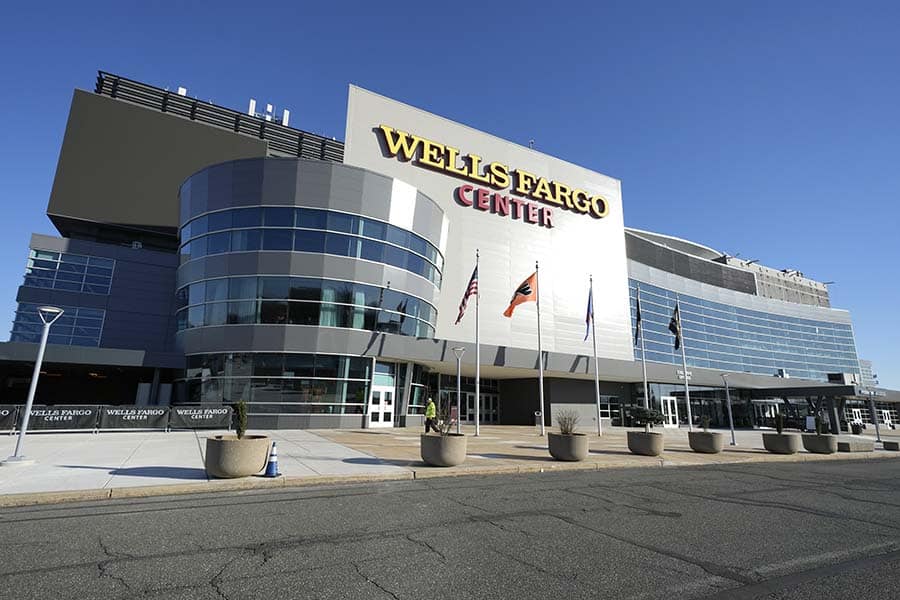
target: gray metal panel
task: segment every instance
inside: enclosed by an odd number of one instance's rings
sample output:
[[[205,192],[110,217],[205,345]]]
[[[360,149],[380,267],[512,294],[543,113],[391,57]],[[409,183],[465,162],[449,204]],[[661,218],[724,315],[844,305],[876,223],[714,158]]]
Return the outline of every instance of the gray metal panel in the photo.
[[[793,317],[846,324],[851,324],[850,313],[845,310],[794,303],[740,292],[718,286],[700,282],[655,268],[629,259],[628,263],[629,277],[642,282],[663,287],[669,290],[694,296],[702,299],[747,309]]]
[[[65,346],[53,344],[47,344],[44,360],[49,363],[88,364],[143,367],[145,352],[138,350]],[[0,361],[34,362],[39,344],[19,342],[0,342]]]
[[[756,279],[752,273],[691,255],[650,241],[637,234],[626,230],[625,239],[628,259],[646,265],[696,281],[749,294],[756,294]]]
[[[298,189],[298,169],[299,161],[288,159],[266,159],[263,169],[262,198],[260,204],[269,205],[294,205]]]

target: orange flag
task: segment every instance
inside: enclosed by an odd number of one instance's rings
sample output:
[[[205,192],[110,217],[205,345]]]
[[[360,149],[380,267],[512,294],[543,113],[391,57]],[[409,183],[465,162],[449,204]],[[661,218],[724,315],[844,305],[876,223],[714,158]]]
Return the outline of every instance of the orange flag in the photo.
[[[504,312],[503,315],[508,318],[512,316],[515,307],[525,302],[536,301],[538,292],[537,287],[537,273],[535,272],[520,284],[517,288],[512,298],[508,307]]]

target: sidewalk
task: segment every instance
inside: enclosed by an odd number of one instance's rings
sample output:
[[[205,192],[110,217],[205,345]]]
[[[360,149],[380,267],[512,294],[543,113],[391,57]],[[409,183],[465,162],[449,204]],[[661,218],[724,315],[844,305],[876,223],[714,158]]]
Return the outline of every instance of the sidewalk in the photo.
[[[0,467],[0,506],[193,492],[392,479],[409,479],[442,476],[535,472],[554,470],[678,466],[734,463],[808,461],[900,457],[900,453],[878,449],[873,453],[859,453],[775,455],[763,450],[760,431],[736,431],[737,447],[728,446],[730,435],[727,430],[725,452],[715,455],[697,454],[689,449],[686,429],[655,429],[665,434],[665,451],[661,457],[634,456],[627,449],[626,428],[610,428],[600,437],[590,432],[590,454],[583,463],[560,463],[549,456],[546,439],[539,436],[535,427],[513,426],[482,426],[480,437],[473,437],[473,426],[464,426],[463,430],[468,436],[468,456],[465,464],[450,468],[432,468],[423,464],[419,455],[419,429],[319,430],[292,430],[260,431],[278,442],[280,479],[255,477],[236,480],[208,480],[204,467],[205,438],[221,432],[208,431],[69,433],[30,433],[26,440],[26,455],[36,460],[35,465],[20,467]],[[17,436],[4,435],[0,437],[0,458],[14,452]],[[900,431],[887,431],[883,439],[899,440]],[[852,436],[871,439],[875,436]]]
[[[200,431],[161,431],[82,433],[28,433],[25,444],[25,456],[37,460],[35,465],[16,467],[0,466],[0,506],[5,495],[84,490],[102,490],[201,483],[209,481],[204,468],[205,438],[224,432],[204,430]],[[303,430],[261,431],[278,443],[279,469],[285,477],[313,479],[317,476],[367,476],[409,472],[400,467],[380,463],[367,454],[331,441],[312,432]],[[0,461],[14,452],[17,436],[3,435],[0,439]],[[267,482],[271,481],[254,477],[254,481]]]

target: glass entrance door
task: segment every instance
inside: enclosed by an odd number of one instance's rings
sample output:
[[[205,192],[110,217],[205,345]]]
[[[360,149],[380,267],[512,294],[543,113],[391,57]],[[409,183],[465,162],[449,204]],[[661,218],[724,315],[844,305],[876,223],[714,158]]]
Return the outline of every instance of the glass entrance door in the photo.
[[[756,424],[760,427],[770,428],[775,427],[775,416],[777,412],[777,403],[773,402],[754,402],[753,405],[754,413]]]
[[[395,391],[393,386],[381,386],[377,385],[372,387],[372,393],[369,406],[368,417],[368,427],[372,428],[389,427],[393,427],[394,407],[394,395]]]
[[[663,403],[664,427],[669,428],[677,428],[679,424],[678,409],[678,403],[676,397],[664,396],[661,399]]]
[[[480,416],[480,424],[486,424],[497,423],[499,416],[499,396],[495,394],[481,394],[481,400],[479,408]],[[475,406],[475,394],[470,392],[463,392],[461,406],[461,423],[474,424],[476,411]]]

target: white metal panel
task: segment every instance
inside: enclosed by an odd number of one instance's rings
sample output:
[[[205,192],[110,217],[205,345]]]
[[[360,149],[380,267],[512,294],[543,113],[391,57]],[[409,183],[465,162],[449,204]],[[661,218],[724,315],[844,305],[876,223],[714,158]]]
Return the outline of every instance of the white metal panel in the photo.
[[[394,179],[392,183],[392,191],[390,205],[389,222],[394,225],[408,230],[412,230],[415,211],[415,204],[417,191],[415,187],[401,180]]]

